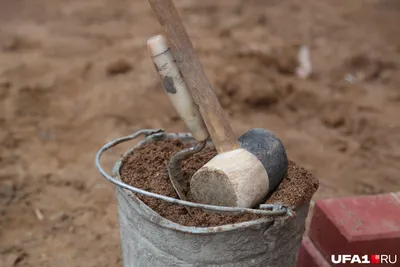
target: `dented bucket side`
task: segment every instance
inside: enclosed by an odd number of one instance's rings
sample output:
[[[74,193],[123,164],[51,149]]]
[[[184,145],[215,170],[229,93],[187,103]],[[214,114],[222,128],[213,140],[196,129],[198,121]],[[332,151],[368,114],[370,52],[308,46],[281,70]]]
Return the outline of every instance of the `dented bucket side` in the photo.
[[[309,207],[309,202],[296,209],[296,217],[285,216],[276,218],[264,218],[252,221],[216,227],[188,227],[177,224],[162,217],[137,198],[134,194],[127,190],[117,187],[117,196],[119,211],[120,229],[124,263],[124,267],[187,266],[223,266],[242,267],[269,266],[273,267],[280,266],[296,266],[297,255],[305,228],[305,222]],[[113,173],[119,179],[119,171],[123,158],[115,165]],[[139,146],[152,141],[154,138],[146,138]],[[178,135],[171,135],[167,137],[163,136],[158,138],[176,138]],[[191,141],[190,136],[183,136],[184,141]],[[133,152],[134,148],[123,155],[124,157]]]
[[[305,226],[305,220],[308,210],[308,205],[304,205],[298,209],[294,218],[281,218],[270,221],[264,221],[222,231],[207,231],[208,228],[186,227],[182,226],[176,227],[171,221],[168,226],[168,221],[151,210],[154,214],[149,213],[148,207],[138,199],[132,198],[126,190],[118,188],[117,195],[119,210],[120,226],[124,265],[125,267],[182,266],[233,266],[237,267],[268,266],[295,266],[297,259],[297,252],[300,246],[302,236]],[[200,229],[205,231],[198,231]]]

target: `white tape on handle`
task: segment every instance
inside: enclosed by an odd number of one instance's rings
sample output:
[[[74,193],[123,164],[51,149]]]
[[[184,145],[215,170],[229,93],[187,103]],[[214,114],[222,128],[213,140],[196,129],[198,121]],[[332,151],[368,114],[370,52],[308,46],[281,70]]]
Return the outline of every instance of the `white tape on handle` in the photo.
[[[187,85],[180,71],[168,44],[166,37],[162,35],[158,35],[151,38],[147,41],[147,46],[156,69],[160,76],[164,88],[181,118],[182,118],[196,140],[200,142],[208,139],[209,134],[199,111],[190,93]]]

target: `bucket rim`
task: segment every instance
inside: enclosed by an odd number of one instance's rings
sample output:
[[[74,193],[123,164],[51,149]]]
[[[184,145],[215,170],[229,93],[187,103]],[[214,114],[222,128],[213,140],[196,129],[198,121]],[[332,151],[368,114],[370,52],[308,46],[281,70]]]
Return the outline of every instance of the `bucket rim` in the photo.
[[[189,226],[182,225],[178,223],[172,221],[160,215],[141,200],[137,197],[134,193],[127,189],[118,187],[119,192],[124,194],[128,197],[129,201],[135,202],[144,209],[146,219],[154,223],[166,228],[173,230],[194,234],[205,234],[226,232],[246,228],[253,226],[261,225],[274,222],[276,218],[270,217],[266,217],[248,221],[238,223],[230,224],[226,224],[218,226],[203,227]],[[113,176],[117,179],[121,181],[120,170],[123,164],[123,160],[135,150],[135,146],[129,150],[125,152],[115,164],[113,171]],[[284,216],[285,219],[290,216]]]
[[[249,213],[265,215],[269,215],[272,217],[292,217],[296,215],[291,208],[281,204],[260,204],[259,209],[234,207],[227,207],[190,202],[150,192],[124,183],[120,178],[116,179],[116,174],[119,174],[119,169],[122,164],[122,159],[134,151],[138,147],[146,143],[157,139],[161,140],[177,138],[187,141],[195,142],[195,141],[192,135],[187,133],[165,133],[163,129],[143,129],[131,135],[115,139],[101,147],[96,155],[95,162],[97,168],[103,177],[118,187],[129,191],[138,194],[159,199],[174,204],[182,205],[187,207],[198,208],[214,211],[221,212]],[[101,165],[100,161],[102,154],[118,144],[132,140],[143,135],[146,137],[129,150],[124,153],[123,156],[119,158],[120,165],[116,165],[117,169],[114,168],[111,176],[105,171]]]

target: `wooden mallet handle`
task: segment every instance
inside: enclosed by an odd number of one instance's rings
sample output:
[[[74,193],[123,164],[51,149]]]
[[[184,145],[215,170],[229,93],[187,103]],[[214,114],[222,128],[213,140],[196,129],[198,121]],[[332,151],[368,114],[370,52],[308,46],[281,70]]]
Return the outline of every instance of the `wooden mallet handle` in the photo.
[[[171,48],[178,65],[187,84],[194,100],[198,106],[209,133],[218,152],[219,153],[230,151],[239,148],[239,143],[233,132],[227,116],[221,106],[214,90],[196,54],[192,43],[182,23],[172,0],[149,0],[150,4],[165,32],[169,39]]]

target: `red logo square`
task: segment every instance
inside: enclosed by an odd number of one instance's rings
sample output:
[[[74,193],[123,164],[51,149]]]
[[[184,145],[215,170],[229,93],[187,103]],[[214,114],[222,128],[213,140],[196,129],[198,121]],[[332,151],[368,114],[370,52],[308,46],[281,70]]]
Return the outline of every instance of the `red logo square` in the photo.
[[[380,263],[380,255],[371,255],[371,263],[378,264]]]

